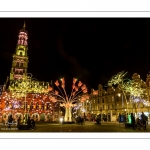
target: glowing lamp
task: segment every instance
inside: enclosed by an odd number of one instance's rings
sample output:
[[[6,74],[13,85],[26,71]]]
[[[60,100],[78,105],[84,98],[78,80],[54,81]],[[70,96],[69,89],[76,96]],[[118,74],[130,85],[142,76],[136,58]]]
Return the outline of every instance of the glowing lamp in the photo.
[[[119,98],[121,95],[119,92],[118,94]]]
[[[63,122],[63,118],[61,118],[59,119],[61,123]]]

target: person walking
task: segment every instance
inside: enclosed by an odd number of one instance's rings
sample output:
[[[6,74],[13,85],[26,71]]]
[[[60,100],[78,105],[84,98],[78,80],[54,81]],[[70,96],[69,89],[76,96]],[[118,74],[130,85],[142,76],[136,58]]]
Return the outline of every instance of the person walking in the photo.
[[[137,130],[141,130],[141,127],[144,127],[143,124],[142,124],[140,119],[138,118],[137,117],[135,124],[135,126],[139,129]]]
[[[80,124],[83,125],[83,122],[84,120],[82,116],[80,116]]]
[[[34,119],[32,117],[31,122],[31,128],[32,130],[36,128]]]
[[[146,129],[146,117],[144,113],[142,111],[141,117],[141,121],[144,126],[144,129]]]

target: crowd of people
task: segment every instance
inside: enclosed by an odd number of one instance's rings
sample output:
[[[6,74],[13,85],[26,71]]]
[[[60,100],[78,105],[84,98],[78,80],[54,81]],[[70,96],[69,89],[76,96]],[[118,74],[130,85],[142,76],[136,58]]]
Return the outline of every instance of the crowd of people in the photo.
[[[134,131],[136,127],[137,129],[141,130],[143,128],[145,131],[146,127],[146,126],[148,122],[148,118],[142,111],[142,115],[141,113],[140,119],[138,116],[135,120],[135,116],[134,116],[132,112],[131,114],[131,123]],[[20,129],[20,126],[24,123],[26,126],[27,124],[27,129],[34,129],[36,128],[34,119],[29,117],[27,118],[24,117],[22,121],[21,117],[18,117],[16,124],[17,124],[17,128]],[[72,119],[77,123],[75,124],[83,125],[87,119],[86,116],[78,115],[80,116],[78,116],[75,118]],[[96,123],[94,124],[101,125],[101,118],[98,114],[98,116],[91,117],[90,120],[88,117],[88,121],[91,121]],[[11,124],[12,125],[14,124],[14,120],[11,114],[8,118],[8,127],[11,128]]]
[[[142,112],[141,117],[140,115],[140,120],[138,116],[135,120],[134,114],[133,116],[133,113],[131,113],[131,117],[133,130],[135,130],[135,128],[138,128],[140,131],[143,127],[144,131],[146,129],[146,125],[148,121],[148,117]]]
[[[17,128],[20,129],[20,125],[24,124],[23,123],[27,125],[27,129],[35,129],[36,128],[34,119],[29,117],[28,118],[27,120],[24,116],[23,121],[20,116],[19,118],[18,116],[17,122],[16,120]],[[8,126],[10,129],[12,124],[13,125],[15,121],[14,120],[11,114],[9,117],[8,115]]]
[[[76,124],[82,125],[86,122],[85,121],[89,120],[87,121],[94,122],[99,125],[101,124],[101,121],[100,116],[95,116],[88,119],[84,116],[80,115],[78,116],[77,116],[75,120]]]

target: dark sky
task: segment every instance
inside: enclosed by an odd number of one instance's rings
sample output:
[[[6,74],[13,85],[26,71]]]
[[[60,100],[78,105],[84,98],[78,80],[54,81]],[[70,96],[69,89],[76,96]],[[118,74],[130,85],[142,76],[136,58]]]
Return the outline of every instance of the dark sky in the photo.
[[[24,19],[26,23],[26,29],[28,32],[28,53],[29,57],[28,72],[32,73],[35,78],[42,81],[49,81],[59,79],[64,76],[69,83],[71,83],[74,76],[86,84],[89,89],[92,88],[96,89],[99,83],[105,85],[111,77],[121,71],[128,71],[127,77],[131,78],[133,73],[139,73],[144,81],[150,70],[150,18],[140,18],[19,18],[0,18],[0,71],[1,69],[0,78],[0,84],[4,83],[9,75],[12,64],[12,54],[14,54],[17,42],[19,30],[23,28]]]

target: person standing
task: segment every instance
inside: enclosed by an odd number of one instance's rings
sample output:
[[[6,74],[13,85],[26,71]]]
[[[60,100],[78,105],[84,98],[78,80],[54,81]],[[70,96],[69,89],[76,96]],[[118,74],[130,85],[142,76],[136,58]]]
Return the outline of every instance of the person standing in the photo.
[[[135,130],[135,118],[132,112],[131,115],[131,122],[133,130]]]
[[[17,128],[20,129],[21,117],[19,117],[17,121]]]
[[[145,114],[146,120],[146,125],[148,125],[148,118]]]
[[[10,128],[11,125],[13,121],[12,115],[11,114],[8,118],[8,127]]]
[[[144,129],[146,129],[146,117],[144,113],[142,111],[141,117],[141,121],[144,126]]]
[[[36,128],[34,119],[32,117],[31,122],[31,127],[32,129]]]
[[[30,117],[28,117],[27,124],[27,128],[30,129],[31,127],[31,121]]]
[[[96,121],[96,122],[99,126],[100,123],[100,119],[99,116],[97,116]]]

